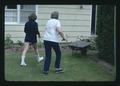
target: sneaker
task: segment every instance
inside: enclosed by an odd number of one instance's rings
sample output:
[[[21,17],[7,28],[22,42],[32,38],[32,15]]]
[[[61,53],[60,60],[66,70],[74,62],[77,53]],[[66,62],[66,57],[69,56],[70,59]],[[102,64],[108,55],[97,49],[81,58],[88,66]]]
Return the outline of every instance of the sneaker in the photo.
[[[43,71],[43,74],[47,75],[48,73],[48,71]]]
[[[23,66],[27,66],[27,64],[26,63],[22,63],[19,65]]]
[[[38,62],[42,61],[43,59],[43,57],[38,57]]]
[[[57,69],[54,71],[58,74],[59,73],[63,73],[65,71],[61,68]]]

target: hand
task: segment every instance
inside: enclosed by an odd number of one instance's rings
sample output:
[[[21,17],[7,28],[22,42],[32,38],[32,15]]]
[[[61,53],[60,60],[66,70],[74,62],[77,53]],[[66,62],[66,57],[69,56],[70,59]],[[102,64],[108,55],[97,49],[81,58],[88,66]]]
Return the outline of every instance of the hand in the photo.
[[[42,38],[40,37],[42,36],[38,35],[39,38]]]
[[[67,39],[63,38],[62,41],[65,41]]]

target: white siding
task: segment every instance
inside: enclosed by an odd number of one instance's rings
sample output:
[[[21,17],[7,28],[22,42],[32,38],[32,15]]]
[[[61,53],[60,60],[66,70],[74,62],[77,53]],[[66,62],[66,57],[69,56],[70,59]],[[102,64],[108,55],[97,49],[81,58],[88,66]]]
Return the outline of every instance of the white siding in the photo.
[[[71,41],[77,40],[76,39],[77,36],[81,36],[82,35],[87,36],[91,35],[91,19],[92,9],[92,5],[83,5],[83,9],[80,9],[80,5],[38,5],[37,11],[38,11],[37,13],[38,19],[37,21],[39,25],[39,31],[40,31],[42,36],[43,36],[43,32],[44,32],[45,25],[48,19],[50,19],[50,16],[51,12],[56,11],[60,12],[59,13],[59,20],[61,21],[63,32],[64,30],[65,35],[67,34],[69,38],[68,40]],[[5,34],[11,34],[12,38],[15,42],[18,40],[24,41],[24,39],[25,35],[23,31],[24,31],[24,25],[5,25]]]

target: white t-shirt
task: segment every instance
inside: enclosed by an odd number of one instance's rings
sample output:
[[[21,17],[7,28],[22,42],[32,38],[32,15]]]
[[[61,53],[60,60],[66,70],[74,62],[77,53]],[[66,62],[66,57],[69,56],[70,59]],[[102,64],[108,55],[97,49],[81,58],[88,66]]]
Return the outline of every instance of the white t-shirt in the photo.
[[[44,35],[44,40],[49,41],[55,42],[59,42],[59,35],[56,29],[59,28],[60,31],[61,29],[61,24],[59,20],[55,19],[52,19],[48,20],[48,21],[46,25],[46,29]]]

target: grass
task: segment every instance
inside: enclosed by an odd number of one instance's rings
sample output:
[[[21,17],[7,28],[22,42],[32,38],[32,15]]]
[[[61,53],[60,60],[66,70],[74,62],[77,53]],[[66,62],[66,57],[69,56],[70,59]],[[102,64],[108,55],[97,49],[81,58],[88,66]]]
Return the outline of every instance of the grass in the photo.
[[[102,65],[98,64],[91,59],[91,58],[96,57],[96,54],[92,53],[91,53],[86,56],[81,56],[80,54],[76,54],[72,55],[71,52],[71,50],[67,49],[63,49],[62,52],[62,58],[61,65],[65,70],[65,72],[61,74],[56,74],[54,68],[55,57],[55,53],[53,51],[52,56],[52,58],[49,73],[50,74],[46,75],[42,74],[42,72],[44,61],[37,63],[35,59],[32,57],[34,57],[34,53],[30,50],[30,52],[29,50],[26,59],[26,63],[29,65],[26,67],[22,67],[18,64],[20,64],[21,52],[6,52],[5,55],[5,80],[10,81],[113,81],[115,79],[114,74],[111,74],[109,73],[105,70],[104,69]],[[40,53],[42,55],[44,55],[44,51],[42,49]]]

